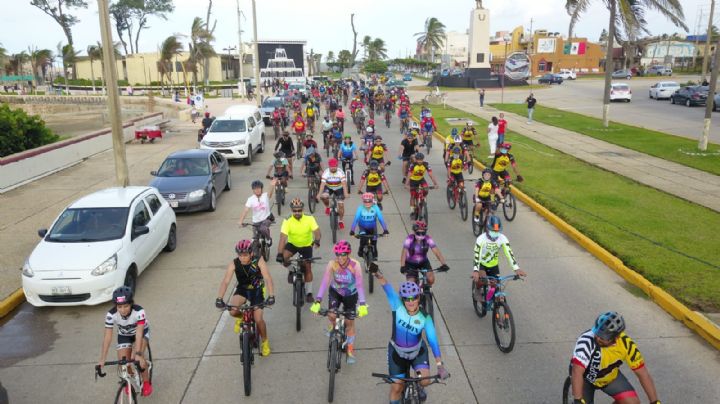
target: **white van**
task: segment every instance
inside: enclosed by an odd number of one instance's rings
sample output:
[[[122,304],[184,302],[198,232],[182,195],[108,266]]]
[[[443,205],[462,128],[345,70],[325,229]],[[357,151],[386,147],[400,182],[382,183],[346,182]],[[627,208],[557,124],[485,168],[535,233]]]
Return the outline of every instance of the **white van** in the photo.
[[[556,73],[564,79],[562,80],[575,80],[577,77],[576,73],[574,70],[566,69],[560,69],[559,73]]]
[[[223,154],[226,159],[231,160],[243,159],[246,165],[251,165],[253,153],[262,153],[265,149],[265,127],[259,107],[251,105],[237,105],[227,109],[224,115],[216,118],[201,142],[200,147],[204,149],[213,149]]]

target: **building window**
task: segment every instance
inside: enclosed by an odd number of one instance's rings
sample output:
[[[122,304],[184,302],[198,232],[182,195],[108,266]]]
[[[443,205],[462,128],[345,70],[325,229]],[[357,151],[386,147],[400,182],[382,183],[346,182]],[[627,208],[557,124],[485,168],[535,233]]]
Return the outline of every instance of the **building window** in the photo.
[[[540,61],[538,65],[538,71],[540,72],[544,72],[546,68],[546,64],[545,61]]]
[[[484,61],[484,53],[477,53],[476,56],[476,62],[479,63],[483,63]]]

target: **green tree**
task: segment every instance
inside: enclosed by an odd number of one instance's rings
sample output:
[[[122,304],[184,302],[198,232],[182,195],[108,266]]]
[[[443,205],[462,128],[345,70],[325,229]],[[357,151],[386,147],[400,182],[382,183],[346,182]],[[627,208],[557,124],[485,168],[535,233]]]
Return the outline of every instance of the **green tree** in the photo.
[[[370,36],[366,35],[363,39],[361,46],[363,49],[363,57],[366,61],[368,57],[368,49],[372,41],[372,39]]]
[[[48,49],[40,49],[32,46],[28,48],[28,59],[31,65],[33,80],[36,84],[44,84],[44,77],[47,70],[47,66],[52,63],[53,59],[52,51]]]
[[[434,62],[435,50],[442,48],[445,40],[446,40],[445,25],[436,18],[435,17],[431,17],[425,20],[424,31],[414,34],[417,38],[417,42],[424,51],[425,53],[430,55],[429,61]]]
[[[352,60],[353,59],[352,54],[349,50],[341,50],[338,54],[337,63],[343,68],[347,68],[351,66]]]
[[[335,61],[335,53],[332,51],[328,51],[326,58],[327,63],[334,63]],[[0,46],[0,50],[2,49]]]
[[[44,121],[37,115],[28,116],[26,112],[21,109],[10,109],[9,104],[0,104],[0,158],[13,154],[34,148],[57,141],[59,137],[46,127]]]
[[[22,51],[22,52],[10,55],[8,59],[8,62],[5,68],[9,74],[21,75],[23,72],[23,66],[29,61],[29,56],[26,52]]]
[[[93,91],[94,94],[96,90],[95,85],[94,60],[100,60],[102,64],[102,49],[99,43],[96,45],[88,45],[86,50],[90,62],[91,76]]]
[[[377,60],[371,60],[364,63],[363,70],[367,73],[373,74],[374,73],[379,74],[387,72],[388,68],[387,64],[385,62]]]
[[[72,8],[87,8],[89,4],[84,0],[31,0],[30,4],[38,8],[56,21],[61,27],[66,37],[68,44],[72,46],[74,43],[71,29],[73,25],[77,24],[80,20],[76,17],[68,13],[68,10]]]
[[[614,40],[623,41],[625,37],[629,36],[636,32],[643,32],[649,34],[645,17],[648,11],[655,11],[664,16],[676,26],[682,27],[687,33],[688,29],[685,23],[683,10],[679,0],[601,0],[610,11],[608,30],[605,63],[605,82],[603,106],[603,123],[606,128],[609,124],[609,102],[612,67],[613,66],[612,53]],[[566,0],[566,10],[573,20],[579,20],[582,15],[594,1],[590,0]]]
[[[6,71],[5,70],[5,66],[7,62],[8,58],[7,50],[3,47],[1,43],[0,44],[0,72]]]
[[[139,37],[143,30],[149,28],[149,18],[153,16],[167,21],[167,14],[174,11],[173,0],[118,0],[110,5],[109,11],[112,18],[114,20],[116,32],[126,54],[130,54],[139,53]]]
[[[608,33],[606,29],[603,29],[601,33],[598,41],[602,43],[608,42],[607,41]]]
[[[383,60],[387,58],[387,51],[385,43],[381,38],[376,38],[371,41],[368,47],[368,61],[374,61]]]
[[[202,68],[205,77],[206,61],[217,54],[211,44],[215,39],[213,35],[207,28],[207,24],[199,17],[195,17],[191,26],[190,43],[190,50],[188,59],[186,61],[186,65],[193,74],[193,79],[194,85],[197,85],[197,78],[198,68]]]
[[[171,35],[163,41],[159,49],[160,57],[157,63],[157,69],[160,76],[161,86],[165,78],[172,84],[173,58],[183,50],[183,46],[179,41],[177,35]]]

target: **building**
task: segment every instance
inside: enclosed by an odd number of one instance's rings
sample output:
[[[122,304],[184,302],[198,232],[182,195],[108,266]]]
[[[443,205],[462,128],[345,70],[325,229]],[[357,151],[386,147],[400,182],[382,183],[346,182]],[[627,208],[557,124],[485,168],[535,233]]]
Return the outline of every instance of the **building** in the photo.
[[[669,40],[659,40],[645,44],[644,50],[640,61],[641,65],[647,67],[653,65],[666,65],[671,67],[688,65],[695,54],[703,54],[696,51],[695,44],[691,42],[668,39]]]
[[[469,36],[467,32],[450,31],[446,33],[447,36],[445,46],[443,53],[446,59],[442,61],[446,66],[467,68]]]

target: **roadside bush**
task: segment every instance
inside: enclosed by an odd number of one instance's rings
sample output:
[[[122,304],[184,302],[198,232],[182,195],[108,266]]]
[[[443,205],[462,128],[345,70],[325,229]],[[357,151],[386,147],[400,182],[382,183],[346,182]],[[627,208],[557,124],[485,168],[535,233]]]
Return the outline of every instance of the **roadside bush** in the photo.
[[[383,73],[387,72],[388,68],[387,64],[381,61],[369,61],[364,64],[364,66],[363,70],[367,73]]]
[[[50,129],[45,126],[45,122],[37,115],[28,115],[23,109],[11,109],[8,104],[0,104],[0,157],[4,157],[16,153],[27,150],[58,141],[60,137],[53,133]]]

